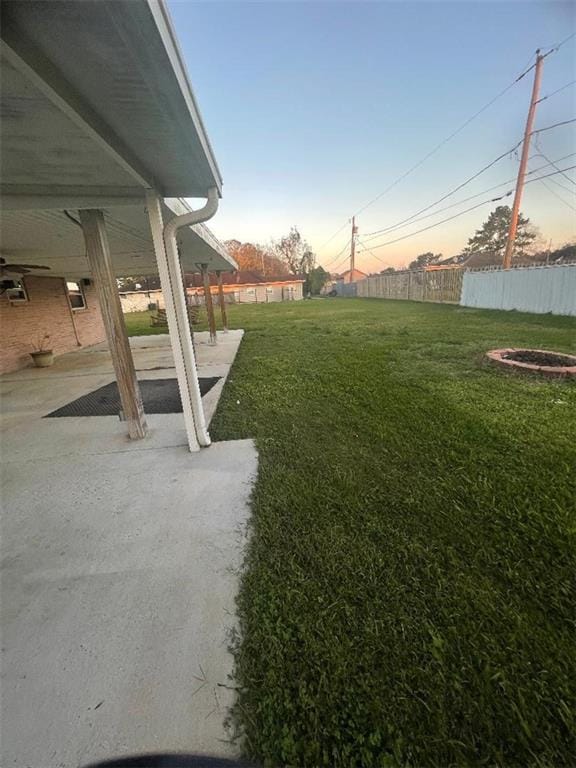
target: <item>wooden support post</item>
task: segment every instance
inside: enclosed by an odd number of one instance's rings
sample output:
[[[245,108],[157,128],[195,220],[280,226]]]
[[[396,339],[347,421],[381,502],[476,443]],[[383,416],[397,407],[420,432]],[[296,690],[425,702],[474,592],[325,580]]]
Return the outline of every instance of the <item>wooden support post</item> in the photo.
[[[142,400],[126,329],[108,242],[103,213],[99,209],[80,210],[80,219],[83,231],[89,265],[93,276],[114,368],[124,416],[128,426],[128,432],[131,439],[140,439],[145,437],[147,429]]]
[[[201,271],[203,278],[205,301],[206,311],[207,309],[210,338],[210,344],[216,344],[217,339],[215,318],[208,269],[206,264],[200,264]]]
[[[227,314],[225,302],[225,297],[223,289],[222,279],[222,275],[220,270],[216,271],[218,283],[219,298],[223,328],[223,332],[227,333],[228,331]]]

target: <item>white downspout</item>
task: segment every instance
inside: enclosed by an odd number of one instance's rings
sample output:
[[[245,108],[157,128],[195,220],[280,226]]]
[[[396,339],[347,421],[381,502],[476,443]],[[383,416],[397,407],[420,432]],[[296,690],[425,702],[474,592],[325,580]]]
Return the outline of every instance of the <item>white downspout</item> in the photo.
[[[180,279],[181,270],[178,253],[176,237],[178,230],[185,226],[189,226],[209,220],[217,212],[219,199],[217,187],[213,187],[209,190],[206,204],[203,208],[174,217],[164,226],[163,237],[168,267],[173,285]],[[197,375],[188,376],[188,385],[197,438],[200,445],[205,447],[210,445],[210,439],[206,424],[198,379],[193,345],[191,343],[181,345],[186,371],[193,371]],[[174,291],[173,297],[177,312],[182,317],[187,317],[187,309],[185,300],[184,291]]]

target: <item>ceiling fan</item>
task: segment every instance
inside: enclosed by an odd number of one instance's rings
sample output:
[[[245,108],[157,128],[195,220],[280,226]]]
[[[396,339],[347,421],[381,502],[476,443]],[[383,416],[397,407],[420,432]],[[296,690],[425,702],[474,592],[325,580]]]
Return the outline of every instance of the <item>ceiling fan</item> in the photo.
[[[6,263],[6,259],[0,256],[0,280],[10,275],[24,275],[28,273],[32,270],[50,270],[50,267],[41,265],[12,263]]]

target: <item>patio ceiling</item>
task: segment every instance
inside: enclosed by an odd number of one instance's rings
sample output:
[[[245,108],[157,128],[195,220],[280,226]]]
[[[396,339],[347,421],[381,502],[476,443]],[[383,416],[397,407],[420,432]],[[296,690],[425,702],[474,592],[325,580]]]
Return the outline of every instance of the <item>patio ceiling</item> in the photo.
[[[10,263],[30,263],[49,267],[50,271],[32,271],[31,274],[78,279],[91,276],[82,231],[62,210],[31,210],[18,211],[2,210],[0,214],[0,226],[2,230],[2,255]],[[145,204],[104,209],[108,237],[116,276],[156,274],[158,271]],[[200,224],[180,230],[178,237],[181,263],[184,272],[197,272],[197,263],[208,263],[210,270],[228,270],[236,268],[237,264],[205,225]],[[180,201],[168,199],[162,206],[164,221],[171,219],[175,214],[183,212],[187,206]],[[67,213],[77,220],[77,211],[73,209]]]
[[[79,208],[104,209],[116,276],[157,272],[144,198],[151,189],[162,198],[206,197],[210,188],[221,190],[221,178],[184,67],[164,0],[119,0],[115,2],[63,0],[4,0],[1,7],[2,127],[0,152],[2,256],[8,261],[50,266],[49,275],[77,278],[90,276],[81,230],[64,213],[65,209],[76,218]],[[193,272],[200,261],[213,270],[236,268],[236,263],[204,225],[180,231],[179,242],[183,270]],[[164,221],[185,210],[185,204],[174,198],[163,205]]]
[[[142,187],[154,188],[162,197],[205,197],[209,187],[221,188],[221,178],[185,70],[166,7],[160,0],[119,0],[110,3],[99,0],[4,0],[1,11],[3,50],[4,145],[2,175],[4,190],[12,194],[70,192],[92,194],[90,187],[109,188],[111,194],[141,193]]]

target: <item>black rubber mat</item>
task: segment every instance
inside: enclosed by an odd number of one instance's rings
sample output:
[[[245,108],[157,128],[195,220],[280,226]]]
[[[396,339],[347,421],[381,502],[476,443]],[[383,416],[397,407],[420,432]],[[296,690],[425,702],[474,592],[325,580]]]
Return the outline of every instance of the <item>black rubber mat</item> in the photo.
[[[45,418],[56,417],[102,416],[117,416],[121,410],[121,404],[118,389],[116,382],[112,382],[89,393],[46,415]],[[182,407],[177,378],[169,379],[147,379],[139,381],[145,412],[151,414],[182,413]],[[199,378],[201,394],[205,395],[219,381],[219,377]]]

